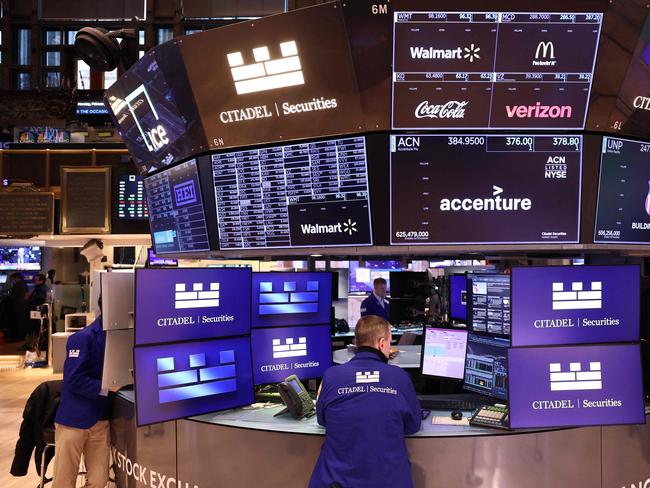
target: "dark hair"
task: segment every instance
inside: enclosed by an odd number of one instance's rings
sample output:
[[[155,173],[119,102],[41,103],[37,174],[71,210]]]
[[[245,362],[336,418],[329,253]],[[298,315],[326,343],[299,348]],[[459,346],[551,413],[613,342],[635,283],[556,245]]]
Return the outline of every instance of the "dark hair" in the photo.
[[[42,282],[44,283],[45,282],[47,278],[45,274],[41,273],[38,273],[36,277]]]
[[[23,277],[22,274],[19,272],[15,272],[10,275],[11,280],[12,279],[16,279],[14,278],[21,279],[22,281]]]
[[[387,281],[382,277],[378,277],[373,280],[373,285],[376,286],[381,284],[386,285],[387,283]]]
[[[366,346],[374,346],[375,342],[390,332],[390,324],[381,317],[373,315],[369,315],[361,318],[357,323],[355,329],[355,343],[357,347]]]

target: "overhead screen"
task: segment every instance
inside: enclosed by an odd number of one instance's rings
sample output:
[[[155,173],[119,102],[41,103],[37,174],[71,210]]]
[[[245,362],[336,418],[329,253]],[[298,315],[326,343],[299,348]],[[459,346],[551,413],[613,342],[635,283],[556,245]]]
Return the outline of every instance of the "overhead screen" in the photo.
[[[405,245],[432,244],[555,243],[577,243],[579,239],[581,160],[582,136],[497,135],[433,136],[391,135],[390,150],[391,244]]]
[[[397,129],[458,128],[487,129],[544,128],[583,129],[590,92],[603,13],[550,13],[398,11],[394,13],[393,78],[393,112],[392,127]]]
[[[608,137],[604,137],[602,144],[599,186],[594,243],[650,244],[650,143]]]
[[[214,186],[220,250],[240,249],[344,246],[371,245],[372,240],[365,138],[357,137],[279,146],[215,154],[210,157]]]
[[[144,179],[150,215],[150,224],[153,243],[156,254],[186,252],[209,251],[210,247],[196,161],[191,160]]]

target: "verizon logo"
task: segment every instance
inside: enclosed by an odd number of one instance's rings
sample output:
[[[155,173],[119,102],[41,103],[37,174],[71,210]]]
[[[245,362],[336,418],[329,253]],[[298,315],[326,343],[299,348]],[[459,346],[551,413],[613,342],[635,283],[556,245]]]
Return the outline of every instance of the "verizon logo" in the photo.
[[[449,101],[443,104],[434,105],[430,105],[428,101],[423,101],[416,107],[415,114],[415,118],[441,118],[445,119],[454,118],[464,118],[465,112],[465,108],[469,102],[467,101]]]
[[[567,105],[563,106],[555,105],[542,105],[539,101],[536,104],[527,106],[523,105],[505,106],[508,118],[572,118],[572,107]]]

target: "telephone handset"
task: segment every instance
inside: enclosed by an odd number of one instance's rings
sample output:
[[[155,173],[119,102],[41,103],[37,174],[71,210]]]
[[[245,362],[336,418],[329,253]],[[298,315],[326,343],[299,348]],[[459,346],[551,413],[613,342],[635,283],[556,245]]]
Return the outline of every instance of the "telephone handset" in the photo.
[[[291,375],[278,384],[278,391],[286,407],[281,411],[274,415],[274,417],[288,412],[298,419],[314,415],[315,411],[315,405],[309,394],[296,375]]]

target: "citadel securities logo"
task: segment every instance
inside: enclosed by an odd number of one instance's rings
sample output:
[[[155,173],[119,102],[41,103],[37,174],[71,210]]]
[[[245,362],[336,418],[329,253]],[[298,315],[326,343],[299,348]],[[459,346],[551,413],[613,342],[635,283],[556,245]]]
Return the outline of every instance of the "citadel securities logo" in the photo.
[[[512,211],[529,211],[532,207],[532,200],[529,198],[522,198],[516,197],[504,198],[500,196],[504,189],[493,184],[493,198],[443,198],[440,202],[440,210],[445,212],[448,211]]]
[[[157,152],[170,142],[165,128],[159,123],[154,127],[145,130],[142,126],[140,121],[135,111],[139,107],[146,102],[156,121],[160,119],[158,114],[144,85],[141,85],[125,97],[125,101],[129,109],[148,150],[151,152]]]
[[[294,357],[307,356],[307,337],[299,337],[297,341],[293,338],[286,338],[284,344],[282,344],[281,339],[272,339],[272,355],[274,359]]]
[[[410,47],[411,59],[429,59],[458,60],[467,59],[471,63],[481,58],[480,54],[481,48],[472,43],[467,47],[459,47],[452,49],[436,49],[432,47]]]
[[[425,100],[418,105],[415,110],[415,118],[438,118],[442,119],[459,118],[464,118],[465,114],[465,107],[470,103],[467,101],[449,101],[443,104],[433,105],[429,104],[429,102]]]
[[[571,282],[571,291],[564,291],[564,283],[560,282],[556,282],[552,283],[552,310],[581,310],[602,309],[602,282],[594,280],[591,284],[591,290],[584,290],[584,284],[581,282]]]
[[[559,118],[572,118],[572,106],[568,105],[558,106],[560,105],[542,105],[541,102],[536,102],[536,104],[527,106],[523,105],[506,105],[505,109],[508,118],[550,118],[554,119]]]
[[[554,43],[550,41],[542,41],[538,43],[535,54],[535,58],[532,62],[533,66],[556,66]]]
[[[634,108],[638,108],[644,110],[650,110],[650,97],[636,96],[633,101],[633,106]]]
[[[350,219],[346,221],[328,225],[314,224],[301,224],[301,230],[303,235],[312,234],[347,234],[351,236],[358,231],[357,226],[357,222]]]
[[[371,372],[355,372],[355,379],[357,384],[372,383],[380,383],[380,371],[373,371]]]
[[[204,291],[204,283],[192,283],[192,291],[186,291],[186,283],[179,283],[175,284],[175,309],[205,308],[219,307],[219,291],[220,285],[217,281],[208,284],[209,291]]]
[[[71,358],[78,358],[80,355],[80,350],[78,349],[70,349],[68,353],[68,357]]]
[[[569,364],[570,372],[562,372],[562,368],[560,363],[549,363],[550,379],[550,387],[551,391],[573,391],[596,390],[602,390],[603,386],[602,381],[601,362],[589,362],[589,371],[583,372],[581,363],[577,362],[573,362]]]
[[[272,60],[267,46],[263,46],[253,49],[253,55],[255,63],[245,65],[241,51],[227,54],[227,57],[235,87],[238,95],[301,85],[305,83],[296,42],[292,40],[280,43],[281,58]]]

